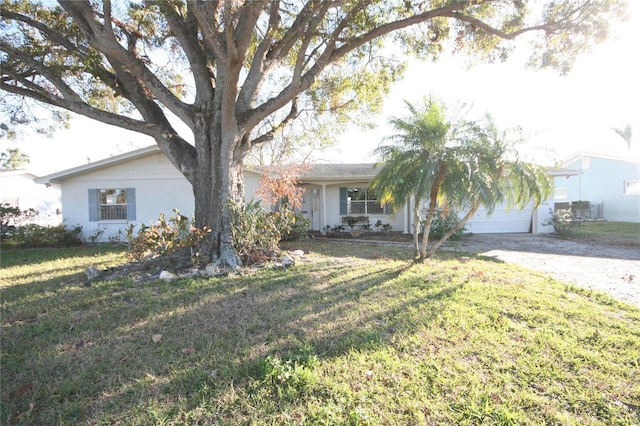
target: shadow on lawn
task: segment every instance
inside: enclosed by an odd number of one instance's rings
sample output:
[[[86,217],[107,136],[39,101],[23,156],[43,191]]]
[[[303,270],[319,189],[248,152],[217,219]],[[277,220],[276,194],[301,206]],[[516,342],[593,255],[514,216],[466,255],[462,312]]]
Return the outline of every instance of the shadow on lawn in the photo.
[[[414,264],[409,260],[370,262],[375,253],[359,249],[288,270],[260,271],[251,276],[201,280],[182,280],[170,283],[155,282],[136,287],[128,281],[102,282],[89,287],[77,286],[50,293],[45,299],[36,297],[47,281],[24,285],[18,301],[3,294],[3,302],[12,305],[3,316],[2,351],[2,413],[0,423],[48,424],[59,423],[127,422],[132,414],[151,421],[154,406],[159,415],[171,417],[181,410],[191,410],[205,398],[220,404],[232,393],[244,390],[250,382],[264,379],[264,359],[269,356],[287,357],[308,353],[323,359],[392,344],[397,336],[414,332],[417,311],[420,321],[430,321],[446,306],[447,300],[464,284],[464,280],[430,281],[421,274],[411,274]],[[7,317],[15,319],[29,305],[28,321],[4,322]],[[57,277],[50,285],[57,286]]]

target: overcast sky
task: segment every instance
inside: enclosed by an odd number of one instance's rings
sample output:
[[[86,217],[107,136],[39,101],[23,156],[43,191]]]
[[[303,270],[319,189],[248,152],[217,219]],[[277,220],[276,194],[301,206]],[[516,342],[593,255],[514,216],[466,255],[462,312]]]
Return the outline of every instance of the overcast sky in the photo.
[[[564,158],[576,151],[583,151],[640,158],[640,1],[630,0],[630,21],[615,25],[611,40],[595,47],[592,53],[580,57],[569,75],[562,78],[554,71],[531,71],[524,68],[522,60],[515,60],[502,64],[480,65],[467,70],[463,60],[444,54],[437,63],[412,63],[403,81],[395,85],[378,120],[379,126],[375,131],[367,132],[352,131],[337,137],[335,147],[316,156],[321,159],[333,162],[372,162],[376,160],[371,154],[385,136],[393,133],[386,124],[389,116],[405,116],[403,98],[414,103],[431,93],[450,105],[458,103],[472,104],[476,114],[490,113],[501,129],[521,126],[529,139],[520,150],[525,158],[548,165]],[[0,140],[0,151],[17,146],[31,157],[30,167],[35,174],[43,175],[153,144],[153,139],[83,118],[73,120],[71,130],[56,133],[52,139],[35,136],[16,142]],[[622,128],[631,123],[634,129],[633,150],[629,151],[624,141],[612,131],[612,127]]]

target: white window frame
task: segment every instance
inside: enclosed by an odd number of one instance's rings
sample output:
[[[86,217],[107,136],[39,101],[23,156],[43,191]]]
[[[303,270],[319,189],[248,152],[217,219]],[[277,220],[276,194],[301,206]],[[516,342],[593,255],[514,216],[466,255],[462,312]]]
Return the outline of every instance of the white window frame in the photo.
[[[630,180],[628,181],[624,181],[624,189],[623,194],[626,195],[640,195],[640,180]]]

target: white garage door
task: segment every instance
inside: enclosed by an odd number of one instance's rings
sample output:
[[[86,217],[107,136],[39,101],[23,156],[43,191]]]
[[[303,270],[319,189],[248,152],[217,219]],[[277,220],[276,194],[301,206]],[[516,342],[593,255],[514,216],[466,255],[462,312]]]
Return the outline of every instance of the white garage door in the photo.
[[[531,229],[533,210],[532,205],[522,210],[512,209],[508,211],[502,206],[498,206],[491,216],[487,216],[486,210],[480,208],[466,225],[466,232],[479,234],[488,233],[530,233]]]

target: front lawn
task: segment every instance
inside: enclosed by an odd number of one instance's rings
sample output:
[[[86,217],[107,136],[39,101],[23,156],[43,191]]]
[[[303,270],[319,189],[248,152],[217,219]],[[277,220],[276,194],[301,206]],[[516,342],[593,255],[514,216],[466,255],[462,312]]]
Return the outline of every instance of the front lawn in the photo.
[[[596,221],[582,223],[577,229],[572,238],[577,239],[586,240],[598,243],[626,246],[631,248],[635,247],[640,249],[640,223],[622,222]]]
[[[466,258],[446,252],[423,264],[413,264],[409,248],[312,241],[291,245],[309,252],[290,270],[257,270],[241,276],[135,284],[127,280],[88,283],[82,271],[91,264],[104,268],[125,262],[123,252],[102,247],[73,249],[3,250],[0,280],[2,310],[1,397],[1,424],[289,424],[293,425],[488,424],[632,425],[640,422],[640,310],[603,295],[582,290],[516,267],[483,258]]]

